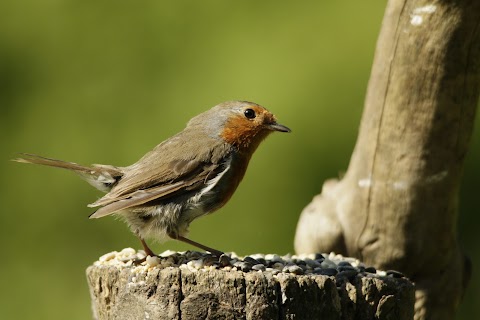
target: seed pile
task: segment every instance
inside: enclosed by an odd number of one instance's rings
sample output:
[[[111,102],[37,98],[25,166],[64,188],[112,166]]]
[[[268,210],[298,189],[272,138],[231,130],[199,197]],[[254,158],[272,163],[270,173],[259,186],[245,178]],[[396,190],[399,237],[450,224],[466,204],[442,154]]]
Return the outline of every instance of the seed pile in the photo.
[[[274,275],[281,273],[288,273],[298,275],[321,275],[345,278],[351,278],[361,274],[365,276],[388,276],[398,278],[405,277],[400,272],[392,270],[386,271],[377,270],[373,267],[366,266],[357,259],[343,256],[335,253],[325,254],[290,255],[281,256],[274,254],[254,254],[244,257],[240,257],[234,253],[227,253],[218,257],[211,254],[192,251],[181,252],[171,251],[166,251],[157,256],[146,256],[143,250],[137,251],[131,248],[126,248],[119,252],[115,251],[102,256],[93,265],[98,266],[114,266],[120,269],[127,267],[136,273],[146,272],[153,268],[177,267],[194,272],[205,270],[217,269],[248,272],[265,272]]]

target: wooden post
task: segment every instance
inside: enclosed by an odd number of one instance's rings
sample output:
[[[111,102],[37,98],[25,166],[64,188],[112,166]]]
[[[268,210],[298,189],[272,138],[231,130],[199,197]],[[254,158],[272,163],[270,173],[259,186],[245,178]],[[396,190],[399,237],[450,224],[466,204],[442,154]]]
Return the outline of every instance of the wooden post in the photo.
[[[464,163],[472,133],[480,89],[480,0],[389,0],[377,45],[358,138],[347,172],[341,180],[330,180],[325,183],[322,191],[303,212],[298,224],[295,245],[297,253],[333,251],[358,258],[379,268],[400,270],[414,281],[417,288],[416,319],[452,319],[468,282],[471,270],[470,262],[461,251],[457,238],[458,194]]]
[[[219,259],[210,255],[195,252],[173,253],[160,258],[148,258],[143,264],[135,265],[133,260],[143,258],[142,253],[137,253],[132,249],[125,249],[121,252],[106,254],[86,270],[91,294],[94,319],[268,319],[413,319],[414,288],[411,282],[394,271],[385,273],[366,268],[357,260],[330,255],[326,259],[320,255],[305,257],[281,257],[275,255],[256,255],[242,259],[234,256],[223,256]]]

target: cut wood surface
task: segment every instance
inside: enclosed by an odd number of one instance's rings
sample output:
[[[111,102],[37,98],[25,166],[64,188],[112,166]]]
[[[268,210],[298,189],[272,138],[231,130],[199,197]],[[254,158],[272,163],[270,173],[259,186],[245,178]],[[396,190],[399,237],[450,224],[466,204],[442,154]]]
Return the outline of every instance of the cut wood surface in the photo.
[[[318,258],[279,257],[275,255],[265,255],[275,260],[255,256],[243,259],[230,256],[219,258],[197,253],[186,258],[190,253],[150,258],[138,266],[131,262],[139,257],[126,256],[122,252],[107,255],[86,270],[91,296],[94,319],[370,319],[413,319],[414,285],[400,274],[392,271],[387,273],[366,268],[355,260],[346,258],[340,262],[335,258]],[[335,275],[330,276],[319,274],[334,271]]]

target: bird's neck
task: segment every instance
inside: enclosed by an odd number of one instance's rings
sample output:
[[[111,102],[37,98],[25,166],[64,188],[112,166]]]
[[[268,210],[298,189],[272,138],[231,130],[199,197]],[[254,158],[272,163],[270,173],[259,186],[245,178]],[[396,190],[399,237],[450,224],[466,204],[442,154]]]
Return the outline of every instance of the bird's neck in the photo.
[[[247,132],[243,131],[239,133],[239,130],[233,130],[225,129],[221,135],[223,139],[228,143],[233,146],[237,149],[239,153],[244,154],[250,159],[250,158],[253,153],[258,147],[261,142],[267,137],[270,131],[258,131],[254,130]]]

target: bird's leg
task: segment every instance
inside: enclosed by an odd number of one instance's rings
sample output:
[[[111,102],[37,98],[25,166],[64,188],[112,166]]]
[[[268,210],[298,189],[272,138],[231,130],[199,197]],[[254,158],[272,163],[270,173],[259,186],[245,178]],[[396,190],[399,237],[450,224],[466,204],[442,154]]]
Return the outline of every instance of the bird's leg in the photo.
[[[143,238],[139,237],[138,237],[141,242],[146,255],[145,257],[141,259],[137,259],[132,262],[136,265],[139,265],[144,262],[146,261],[147,256],[152,256],[150,257],[156,256],[152,250],[150,249],[146,243]]]
[[[141,242],[146,255],[147,256],[156,256],[154,252],[150,249],[146,243],[143,238],[139,238]]]
[[[179,235],[178,234],[176,238],[172,237],[173,238],[180,241],[187,243],[191,245],[202,249],[206,251],[208,251],[215,255],[219,257],[224,254],[222,251],[216,250],[189,239]]]

